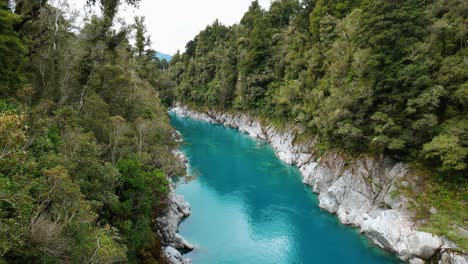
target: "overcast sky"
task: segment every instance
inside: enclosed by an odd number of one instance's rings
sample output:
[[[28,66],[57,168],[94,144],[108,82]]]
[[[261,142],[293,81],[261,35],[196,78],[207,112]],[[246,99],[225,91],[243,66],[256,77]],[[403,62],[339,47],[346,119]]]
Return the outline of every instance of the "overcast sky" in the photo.
[[[146,16],[146,25],[152,41],[154,50],[173,55],[177,50],[185,51],[185,44],[208,25],[212,23],[215,19],[219,19],[224,25],[230,25],[234,23],[238,23],[250,5],[251,0],[141,0],[139,9],[123,6],[120,15],[123,16],[128,23],[132,22],[135,15]],[[259,3],[265,8],[269,7],[270,0],[259,0]],[[86,0],[68,0],[73,5],[78,5]]]

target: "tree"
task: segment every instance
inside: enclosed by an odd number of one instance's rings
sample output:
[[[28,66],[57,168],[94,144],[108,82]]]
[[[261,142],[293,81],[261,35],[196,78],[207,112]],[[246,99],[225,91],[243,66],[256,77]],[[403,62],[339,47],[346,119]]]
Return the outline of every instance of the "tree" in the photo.
[[[136,31],[135,36],[135,44],[138,56],[141,57],[145,53],[146,49],[150,44],[149,42],[149,38],[145,36],[147,32],[144,22],[145,22],[145,18],[143,17],[137,17],[137,15],[134,19],[135,22],[134,27]]]
[[[9,1],[1,0],[0,3],[0,77],[0,96],[5,96],[10,95],[16,91],[23,83],[23,78],[22,67],[24,58],[23,57],[25,50],[24,46],[18,34],[14,29],[14,25],[21,21],[21,16],[12,13],[9,9]]]
[[[122,146],[127,138],[127,136],[130,131],[129,127],[126,123],[125,119],[119,116],[115,116],[111,118],[111,127],[109,136],[110,152],[112,164],[116,164],[117,163],[117,159],[120,159],[119,154],[120,151]]]

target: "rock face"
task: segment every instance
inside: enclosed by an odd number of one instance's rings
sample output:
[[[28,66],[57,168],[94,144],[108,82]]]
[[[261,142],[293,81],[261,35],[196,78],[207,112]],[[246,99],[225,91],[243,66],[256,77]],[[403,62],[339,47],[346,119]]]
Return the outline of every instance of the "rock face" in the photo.
[[[193,250],[194,246],[177,233],[180,222],[191,214],[190,205],[184,200],[183,196],[176,193],[173,186],[170,186],[170,190],[167,199],[166,213],[156,219],[156,224],[157,235],[164,246],[164,254],[170,264],[184,264],[191,263],[191,260],[184,258],[178,250],[189,251]],[[179,151],[175,151],[173,154],[183,162],[187,162],[185,155]]]
[[[167,246],[164,250],[164,252],[166,256],[168,262],[172,264],[188,264],[192,263],[191,260],[184,258],[178,250],[170,246]]]
[[[445,250],[441,252],[440,257],[439,264],[464,264],[468,263],[468,257],[466,254],[456,253],[458,252],[453,252],[449,250]]]
[[[193,247],[177,234],[179,223],[186,217],[190,215],[190,208],[188,203],[184,200],[182,196],[178,195],[171,187],[167,200],[167,209],[166,214],[156,219],[156,224],[158,232],[157,234],[163,243],[171,246],[178,249],[193,249]]]
[[[182,196],[175,193],[174,189],[172,185],[167,199],[167,208],[165,214],[156,219],[156,228],[158,236],[165,247],[164,252],[169,262],[173,264],[186,263],[192,263],[189,259],[184,258],[178,250],[190,251],[194,249],[194,246],[192,245],[177,233],[180,222],[191,213],[189,204],[184,200]]]
[[[411,213],[406,207],[408,199],[395,194],[398,189],[397,184],[407,176],[407,167],[402,163],[386,158],[363,157],[356,159],[348,160],[345,154],[337,153],[329,153],[318,158],[315,153],[316,139],[298,142],[297,135],[301,135],[301,128],[291,126],[281,130],[269,125],[263,125],[259,121],[244,114],[234,114],[211,111],[204,113],[194,112],[185,106],[177,105],[170,110],[178,115],[235,128],[257,139],[269,142],[274,149],[277,156],[286,163],[296,165],[301,172],[303,182],[311,187],[313,191],[319,195],[319,206],[332,213],[336,213],[341,222],[361,228],[361,232],[381,248],[395,253],[401,260],[414,263],[432,260],[435,256],[440,255],[440,263],[466,263],[466,254],[443,253],[439,254],[446,244],[440,237],[424,232],[417,231],[417,225],[411,218]]]

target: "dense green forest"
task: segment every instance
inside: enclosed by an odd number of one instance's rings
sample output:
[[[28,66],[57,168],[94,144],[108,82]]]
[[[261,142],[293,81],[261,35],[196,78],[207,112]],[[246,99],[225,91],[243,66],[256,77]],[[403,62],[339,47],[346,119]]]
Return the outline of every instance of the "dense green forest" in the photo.
[[[154,219],[164,208],[164,199],[169,187],[168,176],[183,173],[182,167],[170,152],[177,147],[165,108],[161,104],[156,92],[162,65],[155,57],[145,27],[143,18],[135,18],[134,25],[117,25],[114,18],[123,0],[88,0],[89,7],[101,8],[102,15],[87,17],[80,28],[75,14],[66,12],[68,6],[51,6],[47,0],[14,1],[0,0],[0,263],[94,263],[135,262],[160,263],[160,243],[154,234]],[[138,0],[125,0],[126,4],[137,6]],[[134,36],[134,45],[130,44],[129,37]]]
[[[468,190],[468,3],[463,0],[332,0],[274,0],[268,10],[263,9],[257,1],[253,2],[238,24],[226,26],[216,21],[187,43],[185,52],[175,54],[159,86],[163,102],[169,104],[178,101],[200,110],[212,109],[248,113],[268,123],[281,127],[289,123],[305,128],[306,133],[298,139],[319,136],[316,152],[343,151],[349,156],[369,155],[381,158],[383,154],[410,165],[412,175],[418,175],[418,191],[402,187],[399,193],[411,198],[410,207],[414,209],[416,220],[423,224],[420,229],[447,237],[468,251],[468,239],[462,231],[467,219]]]
[[[301,0],[275,0],[266,11],[255,0],[238,25],[227,26],[215,21],[188,43],[184,52],[175,55],[168,66],[166,61],[157,59],[145,28],[144,18],[137,17],[132,25],[117,24],[116,14],[123,3],[136,7],[139,0],[88,0],[88,6],[101,9],[101,15],[88,16],[81,24],[76,14],[66,12],[68,6],[52,6],[45,0],[0,0],[0,263],[79,263],[136,262],[161,263],[161,245],[154,233],[154,220],[164,208],[170,176],[183,173],[183,169],[171,152],[177,147],[165,108],[177,100],[197,107],[247,112],[276,124],[292,123],[305,127],[308,135],[319,135],[321,152],[336,147],[352,153],[384,154],[431,172],[431,183],[419,198],[422,204],[435,205],[439,213],[428,230],[445,235],[467,248],[466,238],[459,239],[448,230],[466,222],[468,159],[468,7],[465,0]]]
[[[428,1],[408,0],[395,1],[377,0],[279,0],[273,1],[269,10],[263,10],[257,1],[253,2],[239,24],[228,27],[216,21],[187,43],[185,53],[174,56],[167,79],[175,81],[176,91],[168,84],[164,86],[163,97],[166,102],[177,100],[199,106],[221,108],[227,110],[246,111],[280,124],[288,122],[303,125],[311,135],[321,135],[321,145],[324,149],[339,147],[358,153],[385,153],[399,160],[422,162],[437,170],[439,174],[446,178],[466,180],[468,169],[468,64],[468,6],[464,0],[432,0]]]

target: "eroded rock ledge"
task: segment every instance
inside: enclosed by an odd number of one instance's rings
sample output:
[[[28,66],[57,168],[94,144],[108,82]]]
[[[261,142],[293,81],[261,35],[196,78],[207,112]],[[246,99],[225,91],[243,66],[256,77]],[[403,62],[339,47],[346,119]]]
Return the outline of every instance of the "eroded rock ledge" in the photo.
[[[178,231],[179,225],[184,218],[188,217],[191,213],[189,204],[185,201],[183,197],[175,192],[174,186],[171,185],[167,200],[167,205],[165,214],[156,219],[156,226],[157,234],[164,247],[164,254],[170,264],[188,264],[193,263],[188,259],[183,257],[180,251],[190,251],[194,249],[194,246],[177,233]],[[187,161],[183,153],[175,150],[174,155],[182,161],[180,162],[186,163]]]
[[[316,139],[312,138],[308,141],[296,142],[296,137],[301,133],[301,129],[291,126],[281,131],[270,125],[264,125],[256,119],[244,114],[235,114],[212,111],[201,113],[192,110],[185,106],[177,104],[170,110],[181,116],[185,116],[238,129],[243,132],[257,139],[269,142],[274,149],[277,156],[286,163],[295,165],[299,168],[302,175],[303,182],[311,187],[313,191],[319,195],[319,207],[336,214],[342,223],[359,227],[361,232],[377,245],[382,248],[396,254],[401,260],[412,263],[421,263],[437,261],[442,264],[468,263],[467,253],[458,253],[452,249],[456,247],[444,238],[425,232],[417,230],[418,224],[412,220],[412,213],[407,209],[408,198],[395,194],[399,183],[412,185],[409,181],[404,181],[408,176],[407,168],[404,164],[384,157],[380,160],[370,157],[348,160],[345,154],[339,153],[329,153],[319,158],[315,152]]]

